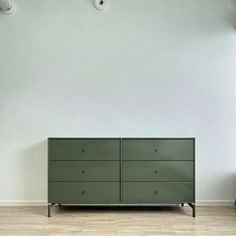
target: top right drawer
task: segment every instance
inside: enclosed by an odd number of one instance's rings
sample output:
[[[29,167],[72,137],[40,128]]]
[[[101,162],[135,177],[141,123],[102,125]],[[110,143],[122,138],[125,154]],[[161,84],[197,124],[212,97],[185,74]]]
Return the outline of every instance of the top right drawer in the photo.
[[[124,139],[123,142],[123,160],[194,160],[194,139]]]

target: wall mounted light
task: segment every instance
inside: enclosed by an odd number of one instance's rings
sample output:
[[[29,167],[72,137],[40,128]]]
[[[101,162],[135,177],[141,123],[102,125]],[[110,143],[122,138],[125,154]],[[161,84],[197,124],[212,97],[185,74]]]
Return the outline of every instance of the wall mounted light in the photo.
[[[94,5],[95,3],[95,7],[99,10],[105,10],[108,6],[108,0],[95,0]]]
[[[15,11],[15,7],[13,2],[11,1],[13,0],[0,0],[0,13],[7,15],[13,14]]]

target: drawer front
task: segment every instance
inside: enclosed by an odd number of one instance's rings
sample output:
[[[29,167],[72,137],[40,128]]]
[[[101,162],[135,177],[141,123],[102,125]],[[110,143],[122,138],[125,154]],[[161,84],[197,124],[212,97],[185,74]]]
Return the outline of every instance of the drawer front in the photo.
[[[120,177],[119,175],[120,171],[119,166],[119,161],[50,161],[49,164],[49,181],[119,181]]]
[[[189,181],[192,182],[193,180],[193,161],[123,161],[123,181],[181,181],[185,182]]]
[[[135,140],[123,140],[123,160],[193,160],[193,140],[154,140],[156,139],[150,140],[137,140],[133,139]]]
[[[78,182],[49,182],[49,189],[48,202],[54,202],[76,204],[82,203],[87,204],[99,204],[119,203],[119,183],[113,182],[115,183],[101,182],[88,182],[84,183]]]
[[[181,182],[177,183],[171,182],[135,182],[123,182],[123,198],[122,202],[125,203],[141,204],[162,203],[173,203],[190,202],[194,202],[193,183],[186,182],[188,183]]]
[[[49,160],[119,160],[120,154],[119,148],[120,148],[119,140],[97,140],[67,139],[62,140],[50,139],[49,142]]]

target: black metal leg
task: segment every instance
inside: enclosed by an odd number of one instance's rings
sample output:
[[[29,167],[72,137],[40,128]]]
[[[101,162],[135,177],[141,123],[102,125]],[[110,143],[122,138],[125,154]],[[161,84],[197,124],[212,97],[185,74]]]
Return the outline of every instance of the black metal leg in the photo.
[[[51,217],[51,204],[49,202],[48,207],[48,217]]]
[[[61,207],[61,203],[57,204],[60,206],[58,207]]]
[[[54,203],[48,203],[48,217],[51,217],[51,208],[56,204]]]
[[[181,206],[184,207],[184,203],[181,203]]]
[[[193,204],[192,216],[195,217],[196,211],[195,204]]]
[[[195,217],[196,215],[196,209],[195,204],[192,203],[188,203],[188,204],[192,209],[192,217]]]

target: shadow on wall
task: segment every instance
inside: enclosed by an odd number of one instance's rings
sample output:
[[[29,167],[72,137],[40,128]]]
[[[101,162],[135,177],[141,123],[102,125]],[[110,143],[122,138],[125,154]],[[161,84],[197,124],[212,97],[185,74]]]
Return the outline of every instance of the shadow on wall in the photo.
[[[215,177],[211,184],[207,183],[204,182],[206,181],[198,181],[197,179],[196,186],[196,191],[197,195],[196,197],[196,201],[205,202],[209,202],[214,204],[214,202],[224,204],[224,200],[226,204],[229,203],[234,202],[236,198],[236,174],[232,173],[221,175],[218,173],[219,176]],[[199,196],[198,195],[198,188],[201,188],[201,191],[204,192],[205,197]],[[198,177],[198,174],[196,174],[196,177]]]
[[[24,178],[23,181],[24,181],[23,185],[24,197],[25,201],[39,202],[43,202],[47,200],[47,139],[42,141],[34,144],[28,148],[23,152],[23,174]]]
[[[232,173],[225,176],[218,181],[221,187],[222,185],[223,187],[223,192],[221,188],[218,194],[220,195],[220,194],[224,195],[222,197],[223,199],[226,197],[228,198],[226,199],[232,200],[234,201],[236,198],[236,174],[234,173]],[[219,188],[218,185],[217,188]],[[232,198],[233,195],[233,199]]]

